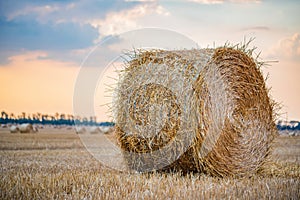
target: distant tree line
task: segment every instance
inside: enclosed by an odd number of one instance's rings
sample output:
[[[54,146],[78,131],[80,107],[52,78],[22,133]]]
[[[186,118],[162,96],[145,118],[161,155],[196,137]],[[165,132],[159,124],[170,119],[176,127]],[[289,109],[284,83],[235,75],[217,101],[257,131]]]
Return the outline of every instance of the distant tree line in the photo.
[[[277,125],[277,129],[280,130],[284,130],[293,131],[300,130],[300,122],[298,121],[291,121],[285,122],[287,121],[278,121]]]
[[[17,115],[3,111],[1,113],[0,124],[5,124],[12,123],[17,124],[28,123],[32,124],[53,125],[74,125],[99,126],[114,126],[114,122],[97,122],[97,120],[95,116],[89,117],[90,118],[85,117],[75,116],[68,114],[63,114],[55,113],[55,115],[51,115],[38,113],[32,114],[27,114],[23,112],[19,115],[15,116]]]
[[[27,114],[23,112],[19,115],[16,116],[14,113],[8,113],[4,111],[1,112],[0,124],[6,124],[10,123],[15,124],[29,123],[31,124],[54,125],[73,125],[98,126],[114,126],[114,122],[97,122],[97,120],[95,116],[89,117],[90,118],[85,117],[75,116],[68,114],[62,114],[56,113],[53,115],[43,114],[39,113],[31,114]],[[300,122],[298,121],[288,121],[290,122],[282,121],[278,121],[277,125],[276,125],[278,130],[287,130],[291,131],[300,130]]]

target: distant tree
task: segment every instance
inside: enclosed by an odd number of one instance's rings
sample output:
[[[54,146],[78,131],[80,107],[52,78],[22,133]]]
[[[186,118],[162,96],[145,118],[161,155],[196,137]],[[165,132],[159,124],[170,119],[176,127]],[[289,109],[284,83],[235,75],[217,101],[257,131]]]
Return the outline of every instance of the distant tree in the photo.
[[[58,120],[59,118],[59,113],[55,113],[55,119]]]
[[[15,116],[14,113],[10,113],[10,119],[14,120],[15,119],[17,118]]]
[[[298,124],[295,128],[296,130],[300,130],[300,122],[298,122]]]
[[[42,121],[46,121],[48,116],[49,115],[44,114],[42,116],[41,114]]]
[[[66,116],[65,118],[66,115],[64,114],[60,114],[60,118],[61,120],[65,120]]]
[[[26,119],[26,113],[24,112],[23,111],[21,117],[22,115],[22,119]]]
[[[51,115],[51,117],[50,115],[51,121],[55,121],[55,116]]]
[[[8,118],[8,114],[4,111],[2,111],[1,114],[1,118],[3,119],[7,119]]]
[[[38,121],[41,121],[42,120],[41,115],[42,114],[38,112],[36,115],[38,119]]]

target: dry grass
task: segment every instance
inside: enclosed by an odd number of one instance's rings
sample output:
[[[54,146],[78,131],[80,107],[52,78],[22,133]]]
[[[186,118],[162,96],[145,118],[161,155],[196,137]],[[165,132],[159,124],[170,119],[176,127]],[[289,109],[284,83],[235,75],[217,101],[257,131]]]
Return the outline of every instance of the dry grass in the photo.
[[[63,129],[58,129],[50,128],[40,129],[38,133],[25,133],[27,134],[15,133],[9,134],[9,128],[2,128],[0,131],[1,136],[0,139],[0,150],[32,150],[37,149],[35,150],[42,149],[40,150],[49,149],[69,149],[82,148],[84,147],[80,141],[78,140],[78,136],[74,135],[75,131]]]
[[[11,134],[5,131],[0,131],[1,147],[0,156],[1,160],[0,189],[0,199],[204,199],[300,199],[300,193],[300,137],[278,137],[274,144],[274,152],[271,157],[271,163],[251,178],[218,178],[198,173],[183,175],[179,173],[156,173],[132,174],[124,172],[118,172],[104,167],[84,149],[78,135],[66,130],[48,130],[52,133],[42,132],[35,134]],[[21,141],[26,141],[23,145]]]

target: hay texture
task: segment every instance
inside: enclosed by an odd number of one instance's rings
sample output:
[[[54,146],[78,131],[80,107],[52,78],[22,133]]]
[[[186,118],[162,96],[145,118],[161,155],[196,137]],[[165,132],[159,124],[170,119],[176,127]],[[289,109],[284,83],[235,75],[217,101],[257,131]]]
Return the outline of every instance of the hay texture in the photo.
[[[264,79],[260,71],[260,64],[251,55],[252,51],[247,51],[245,47],[222,47],[214,49],[200,49],[175,51],[149,50],[135,52],[125,68],[121,73],[114,99],[114,113],[117,139],[129,168],[135,171],[172,170],[180,170],[184,172],[204,172],[219,176],[239,176],[250,175],[256,172],[265,161],[270,149],[270,144],[276,131],[274,120],[273,103],[269,98]]]

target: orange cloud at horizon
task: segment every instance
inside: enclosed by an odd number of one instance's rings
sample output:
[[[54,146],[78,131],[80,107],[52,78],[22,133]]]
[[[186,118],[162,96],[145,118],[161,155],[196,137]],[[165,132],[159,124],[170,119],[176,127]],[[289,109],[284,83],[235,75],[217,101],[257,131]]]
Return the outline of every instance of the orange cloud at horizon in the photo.
[[[21,112],[32,113],[40,112],[43,113],[72,113],[72,99],[74,87],[74,83],[76,79],[79,67],[72,63],[55,61],[48,59],[38,59],[47,55],[43,52],[27,52],[23,54],[11,57],[8,64],[0,66],[0,82],[1,86],[0,101],[0,109],[17,114]]]
[[[267,85],[271,88],[271,94],[275,101],[280,104],[281,109],[278,112],[279,118],[287,120],[300,120],[300,105],[299,107],[300,97],[299,93],[300,89],[300,83],[299,74],[300,70],[299,66],[300,46],[300,36],[299,31],[295,33],[290,35],[282,38],[275,44],[266,52],[267,56],[264,60],[274,60],[279,62],[271,63],[270,62],[271,66],[265,67],[262,68],[265,75],[268,73],[269,77],[267,81]]]
[[[300,115],[300,108],[299,104],[300,100],[300,96],[298,91],[300,91],[300,80],[298,77],[299,74],[297,72],[299,68],[297,63],[290,62],[286,60],[279,60],[279,63],[273,63],[272,66],[266,67],[262,69],[265,75],[265,78],[268,73],[267,86],[271,89],[270,93],[272,98],[279,104],[280,110],[277,111],[280,119],[289,120],[299,120]]]
[[[0,66],[0,82],[1,86],[0,99],[0,109],[10,113],[18,114],[25,112],[30,114],[38,112],[48,114],[60,113],[73,114],[73,102],[74,88],[76,80],[80,67],[73,63],[69,62],[64,62],[47,59],[39,59],[48,55],[43,52],[25,52],[23,54],[11,57],[9,63]],[[274,63],[271,67],[263,68],[264,74],[269,73],[269,78],[267,82],[268,87],[272,87],[271,94],[276,101],[282,104],[281,114],[280,119],[299,120],[300,106],[299,107],[300,97],[298,91],[300,91],[300,80],[298,76],[299,67],[298,63],[282,58],[278,63]],[[111,84],[107,78],[100,81],[95,93],[95,101],[94,110],[98,120],[110,120],[106,112],[107,108],[101,106],[111,99],[104,99],[105,84]],[[103,75],[115,77],[111,68]],[[94,72],[92,68],[90,73]]]

